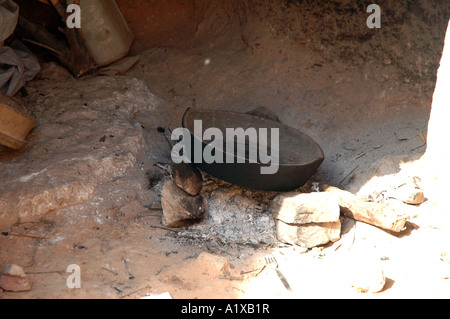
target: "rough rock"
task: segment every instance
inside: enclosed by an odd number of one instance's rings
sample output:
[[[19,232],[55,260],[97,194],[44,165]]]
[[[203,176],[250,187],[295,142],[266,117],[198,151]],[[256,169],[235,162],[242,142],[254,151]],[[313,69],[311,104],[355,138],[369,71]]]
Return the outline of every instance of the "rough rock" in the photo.
[[[0,278],[0,287],[6,291],[15,291],[13,292],[27,291],[31,290],[31,285],[22,267],[14,264],[10,264],[5,267],[5,269]]]
[[[339,220],[335,222],[314,223],[304,224],[288,224],[280,220],[276,220],[276,229],[277,237],[279,241],[308,248],[312,248],[330,242],[334,242],[340,239],[341,223]]]
[[[171,179],[164,184],[162,192],[162,197],[161,201],[163,212],[162,224],[167,227],[181,227],[186,226],[202,219],[207,211],[207,201],[202,195],[191,196],[178,187]]]
[[[310,248],[328,243],[330,241],[337,241],[340,237],[341,224],[339,220],[340,212],[340,208],[336,199],[333,195],[322,192],[308,193],[299,193],[291,192],[282,194],[274,198],[270,206],[270,209],[276,221],[277,237],[279,241]]]
[[[200,193],[203,183],[201,174],[198,169],[187,163],[181,163],[173,166],[171,174],[172,178],[176,185],[182,189],[187,193],[194,196],[198,195]]]
[[[340,210],[337,200],[333,195],[322,192],[306,193],[296,193],[292,192],[290,193],[281,194],[274,198],[270,206],[273,216],[277,219],[289,224],[303,224],[312,223],[335,222],[339,220]]]

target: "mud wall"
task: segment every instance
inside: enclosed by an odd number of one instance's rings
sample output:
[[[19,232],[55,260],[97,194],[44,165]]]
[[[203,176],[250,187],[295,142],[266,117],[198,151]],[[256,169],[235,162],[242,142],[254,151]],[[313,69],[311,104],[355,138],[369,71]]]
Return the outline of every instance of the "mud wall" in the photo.
[[[369,107],[369,115],[397,112],[399,108],[417,107],[429,113],[429,104],[421,98],[429,99],[433,92],[447,22],[450,15],[450,2],[435,0],[393,1],[382,0],[377,2],[381,9],[381,28],[368,28],[366,21],[370,14],[366,12],[369,2],[352,0],[334,1],[281,0],[273,1],[195,1],[173,0],[162,1],[150,0],[127,1],[117,0],[119,5],[137,38],[133,49],[135,53],[158,47],[167,47],[182,50],[201,48],[205,51],[212,48],[239,52],[244,49],[259,65],[252,66],[248,77],[271,77],[271,81],[286,82],[279,85],[304,87],[305,83],[315,81],[314,75],[319,75],[323,82],[328,78],[339,84],[341,93],[360,97],[352,108]],[[330,103],[316,96],[322,92],[306,92],[306,96],[295,97],[306,105]],[[372,78],[364,89],[341,80],[347,71],[360,82]],[[370,87],[377,87],[377,91],[384,91],[377,86],[385,86],[388,91],[380,95],[393,95],[387,101],[371,91]],[[263,71],[266,66],[277,70],[278,77]],[[408,88],[404,92],[392,92],[393,87]],[[286,88],[284,93],[275,93],[287,99],[290,92]],[[246,96],[265,94],[245,91]],[[406,105],[410,96],[414,105]],[[258,99],[244,103],[261,103]],[[270,104],[280,105],[278,99]],[[329,82],[322,83],[321,87],[328,86]],[[370,111],[372,102],[377,105]],[[238,64],[230,58],[230,63]]]
[[[426,147],[415,132],[426,131],[447,22],[450,16],[450,2],[435,0],[394,1],[382,0],[376,2],[381,9],[381,28],[368,28],[367,23],[369,2],[353,0],[331,1],[288,0],[264,1],[189,1],[173,0],[163,1],[143,0],[132,2],[117,0],[136,37],[133,53],[141,54],[153,64],[141,65],[132,74],[145,80],[150,90],[168,103],[173,121],[177,124],[187,106],[245,111],[261,106],[271,108],[284,123],[307,133],[321,145],[325,153],[325,161],[320,169],[328,175],[328,181],[338,183],[357,166],[355,174],[383,156],[423,153]],[[399,138],[397,131],[409,127],[414,134],[407,139]]]
[[[185,48],[202,45],[206,42],[212,45],[224,36],[231,46],[233,39],[238,39],[255,49],[262,44],[258,42],[266,35],[282,40],[288,40],[284,46],[305,46],[321,57],[321,61],[326,62],[341,59],[355,65],[367,62],[378,61],[385,64],[395,64],[404,70],[406,76],[416,80],[422,76],[435,76],[437,66],[442,48],[445,30],[450,13],[450,2],[435,0],[394,1],[382,0],[376,2],[381,8],[381,28],[369,29],[366,24],[366,20],[370,14],[365,11],[371,2],[354,0],[332,1],[288,0],[264,1],[225,1],[219,0],[211,1],[199,0],[195,1],[179,0],[158,1],[154,0],[139,0],[131,2],[123,0],[117,0],[119,5],[136,37],[136,50],[144,50],[163,46]]]

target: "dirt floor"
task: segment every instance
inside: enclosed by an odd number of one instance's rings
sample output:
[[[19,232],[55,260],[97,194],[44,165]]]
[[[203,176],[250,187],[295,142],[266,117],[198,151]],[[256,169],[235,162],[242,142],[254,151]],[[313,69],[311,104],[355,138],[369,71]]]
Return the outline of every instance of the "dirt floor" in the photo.
[[[26,147],[18,152],[0,148],[0,269],[11,262],[24,268],[32,285],[31,291],[16,293],[3,291],[0,298],[137,298],[167,292],[174,298],[450,298],[450,215],[435,211],[429,203],[413,206],[387,198],[382,199],[411,217],[406,229],[398,234],[392,234],[372,226],[343,217],[342,237],[338,242],[310,249],[278,243],[225,240],[221,235],[195,236],[187,229],[166,229],[161,225],[160,193],[168,174],[155,163],[170,163],[170,148],[164,134],[157,129],[181,127],[181,116],[187,107],[247,111],[263,105],[275,112],[282,122],[311,136],[324,150],[325,160],[311,181],[334,185],[364,197],[376,196],[422,174],[423,166],[421,158],[427,147],[420,133],[426,133],[433,91],[450,7],[440,1],[379,2],[383,10],[382,29],[367,29],[365,7],[358,1],[330,1],[322,6],[313,1],[243,2],[198,7],[192,25],[163,45],[156,46],[138,35],[132,54],[139,54],[139,62],[123,76],[91,76],[76,80],[65,69],[53,62],[42,62],[43,70],[17,97],[38,120]],[[264,212],[276,193],[254,191],[231,185],[204,174],[209,181],[201,192],[212,204],[220,191],[233,195],[227,203],[239,206],[239,200],[250,202]],[[355,286],[362,281],[376,280],[381,270],[387,279],[383,290],[376,294],[358,292]],[[287,291],[273,270],[264,266],[264,256],[274,255],[293,291]],[[81,289],[68,289],[66,282],[70,274],[66,270],[73,263],[81,268]],[[137,8],[131,6],[123,12],[129,15]],[[221,221],[224,230],[231,223],[227,219]],[[310,182],[300,191],[312,191]]]

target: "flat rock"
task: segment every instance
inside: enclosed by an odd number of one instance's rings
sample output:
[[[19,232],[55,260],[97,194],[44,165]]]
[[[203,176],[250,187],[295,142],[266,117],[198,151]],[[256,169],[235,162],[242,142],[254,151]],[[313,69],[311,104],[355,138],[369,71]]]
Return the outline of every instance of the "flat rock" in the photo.
[[[304,193],[299,193],[291,192],[278,195],[273,200],[270,206],[270,208],[274,218],[282,221],[288,224],[301,224],[331,222],[335,222],[339,220],[340,210],[337,199],[332,195],[324,192]]]
[[[168,180],[164,185],[162,191],[162,198],[161,202],[163,211],[162,224],[167,227],[182,227],[193,223],[202,219],[207,211],[207,201],[202,195],[195,196],[191,196],[181,189],[171,180]]]
[[[5,267],[5,269],[0,278],[0,286],[3,290],[8,291],[18,292],[23,291],[27,291],[31,290],[31,285],[22,267],[14,264],[10,264]]]
[[[40,114],[38,123],[27,138],[28,142],[24,152],[25,156],[2,157],[0,171],[0,229],[7,229],[16,222],[29,222],[37,220],[48,214],[57,214],[65,210],[75,218],[96,218],[100,215],[106,216],[108,210],[126,205],[129,198],[141,197],[145,203],[146,181],[141,169],[147,146],[143,129],[139,126],[135,126],[132,118],[137,111],[152,110],[160,105],[159,99],[150,92],[143,81],[127,77],[97,77],[80,81],[58,81],[51,84],[29,88],[29,99],[36,100],[35,111]],[[43,95],[51,95],[52,99],[44,99]],[[126,198],[125,193],[135,193]],[[95,202],[95,209],[90,204]]]
[[[341,223],[339,220],[334,222],[314,223],[298,225],[300,224],[289,224],[280,220],[276,220],[276,231],[278,240],[282,242],[300,246],[302,247],[311,248],[325,244],[329,242],[334,242],[340,239]]]

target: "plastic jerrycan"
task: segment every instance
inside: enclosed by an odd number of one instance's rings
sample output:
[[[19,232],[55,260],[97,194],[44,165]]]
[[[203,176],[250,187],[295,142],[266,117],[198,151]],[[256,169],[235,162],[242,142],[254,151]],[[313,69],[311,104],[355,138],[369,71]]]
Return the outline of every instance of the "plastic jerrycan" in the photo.
[[[119,8],[114,0],[82,0],[76,1],[72,0],[68,0],[66,5],[79,3],[80,7],[81,23],[81,27],[78,31],[86,46],[91,56],[98,66],[105,66],[122,58],[128,54],[134,39],[133,33],[130,30]]]

